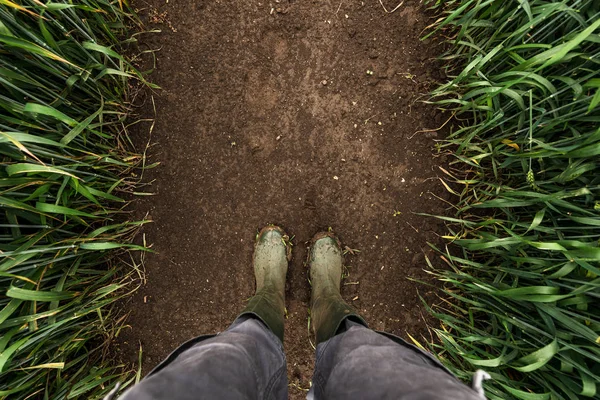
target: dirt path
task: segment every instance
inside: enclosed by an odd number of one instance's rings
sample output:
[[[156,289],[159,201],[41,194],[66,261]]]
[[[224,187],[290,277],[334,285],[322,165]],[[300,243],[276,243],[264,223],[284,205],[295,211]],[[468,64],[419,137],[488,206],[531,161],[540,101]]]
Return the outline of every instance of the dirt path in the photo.
[[[427,21],[418,1],[407,1],[393,13],[387,15],[378,0],[321,2],[278,1],[269,2],[210,2],[186,0],[153,1],[137,4],[137,8],[150,7],[148,18],[164,31],[150,39],[150,47],[161,47],[153,80],[163,89],[155,99],[157,114],[151,156],[163,164],[150,173],[156,195],[138,203],[139,214],[149,213],[155,223],[146,229],[146,239],[158,253],[147,256],[147,283],[128,305],[132,312],[123,350],[127,359],[136,360],[139,341],[143,344],[145,372],[181,342],[199,334],[225,330],[252,294],[254,286],[251,262],[254,235],[264,224],[277,223],[294,236],[294,257],[288,273],[286,344],[292,398],[302,398],[309,385],[314,360],[307,327],[309,287],[305,265],[306,243],[317,231],[332,227],[346,245],[361,252],[346,258],[349,274],[342,295],[363,314],[372,327],[405,336],[426,333],[417,288],[424,294],[428,290],[410,281],[406,277],[423,278],[425,242],[435,240],[440,225],[413,212],[440,213],[444,206],[431,192],[441,196],[438,165],[443,161],[433,156],[435,133],[414,133],[421,129],[439,127],[446,118],[418,102],[440,75],[432,59],[440,50],[417,40]],[[383,1],[389,11],[397,5]]]

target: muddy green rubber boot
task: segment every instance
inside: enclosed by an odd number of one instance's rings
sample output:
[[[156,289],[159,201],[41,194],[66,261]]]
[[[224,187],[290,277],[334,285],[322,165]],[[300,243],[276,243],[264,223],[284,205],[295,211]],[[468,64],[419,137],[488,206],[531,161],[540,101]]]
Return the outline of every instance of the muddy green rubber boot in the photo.
[[[367,326],[365,322],[355,310],[342,299],[340,292],[343,264],[343,257],[340,242],[332,232],[321,232],[314,236],[309,253],[309,263],[312,288],[311,301],[311,321],[317,344],[329,339],[337,333],[343,321],[348,318]]]
[[[288,262],[291,257],[291,247],[289,243],[289,236],[280,228],[276,226],[269,226],[262,229],[257,236],[255,246],[253,258],[253,264],[256,282],[256,293],[249,301],[248,305],[240,315],[252,315],[259,318],[283,342],[285,303],[285,284]]]

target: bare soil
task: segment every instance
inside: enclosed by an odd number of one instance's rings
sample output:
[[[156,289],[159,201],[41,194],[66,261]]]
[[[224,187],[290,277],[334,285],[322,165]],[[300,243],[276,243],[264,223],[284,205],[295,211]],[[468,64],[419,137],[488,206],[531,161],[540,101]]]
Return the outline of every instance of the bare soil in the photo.
[[[408,279],[428,280],[424,254],[436,259],[426,242],[438,242],[437,232],[443,232],[440,222],[414,213],[444,213],[444,191],[438,179],[444,160],[436,156],[435,141],[443,133],[426,130],[443,126],[447,116],[422,103],[431,87],[443,77],[434,58],[442,51],[438,45],[418,39],[431,20],[419,1],[407,0],[391,14],[376,0],[241,2],[178,0],[141,0],[136,3],[149,27],[162,29],[162,33],[143,36],[144,45],[158,50],[152,80],[163,88],[146,101],[142,111],[149,116],[157,109],[150,158],[162,164],[145,174],[155,195],[136,202],[138,216],[148,213],[154,222],[145,228],[145,239],[157,253],[146,256],[146,283],[128,303],[130,328],[122,334],[121,353],[125,361],[136,361],[142,343],[144,374],[180,343],[197,335],[225,330],[253,294],[254,285],[251,261],[255,233],[270,222],[281,226],[293,237],[294,251],[288,274],[285,346],[287,352],[291,399],[303,398],[310,383],[314,357],[307,326],[310,290],[305,263],[307,243],[316,232],[332,228],[351,251],[345,256],[349,274],[343,287],[343,297],[365,317],[372,327],[402,336],[429,337],[419,294],[434,302],[431,289]],[[144,144],[148,126],[138,127],[137,141]],[[389,12],[398,4],[383,0],[383,4]]]

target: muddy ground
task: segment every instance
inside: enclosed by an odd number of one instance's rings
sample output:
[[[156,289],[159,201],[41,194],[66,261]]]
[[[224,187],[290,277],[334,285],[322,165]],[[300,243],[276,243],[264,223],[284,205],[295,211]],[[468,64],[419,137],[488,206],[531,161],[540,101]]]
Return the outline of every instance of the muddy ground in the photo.
[[[437,221],[414,213],[443,213],[446,206],[437,196],[446,197],[438,178],[444,160],[436,155],[435,142],[444,133],[424,130],[440,127],[448,117],[420,102],[443,75],[434,59],[442,51],[437,44],[418,40],[431,18],[419,1],[406,0],[402,5],[385,0],[288,1],[284,0],[239,2],[179,0],[136,1],[148,28],[160,28],[163,33],[142,35],[143,47],[156,49],[156,69],[151,79],[163,89],[154,93],[154,105],[148,96],[141,112],[149,116],[157,109],[149,156],[161,165],[145,174],[147,181],[155,181],[148,190],[156,194],[136,202],[137,216],[148,214],[154,222],[145,229],[145,237],[157,253],[146,256],[146,283],[128,304],[130,328],[124,334],[121,352],[126,361],[136,361],[140,342],[143,347],[144,374],[176,346],[190,337],[226,329],[254,292],[251,258],[255,233],[269,222],[282,226],[293,237],[294,251],[288,274],[285,346],[287,352],[291,399],[303,398],[310,382],[314,358],[306,322],[310,290],[305,266],[306,244],[316,232],[331,227],[354,254],[345,256],[349,274],[343,287],[343,297],[361,312],[372,327],[401,335],[428,336],[419,294],[435,301],[430,289],[407,278],[426,279],[424,253],[432,254],[426,242],[436,241],[443,228]],[[138,143],[146,143],[148,126],[138,126],[134,132]]]

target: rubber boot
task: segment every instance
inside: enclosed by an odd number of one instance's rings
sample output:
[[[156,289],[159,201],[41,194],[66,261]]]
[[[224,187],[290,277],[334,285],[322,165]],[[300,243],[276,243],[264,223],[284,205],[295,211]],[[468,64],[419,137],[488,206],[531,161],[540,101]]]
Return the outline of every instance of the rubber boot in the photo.
[[[252,315],[259,318],[283,343],[285,303],[285,284],[288,262],[291,256],[291,247],[289,243],[289,238],[282,229],[276,226],[267,226],[257,235],[253,258],[253,265],[256,282],[256,294],[250,299],[248,304],[240,316],[247,315]]]
[[[309,254],[310,277],[312,286],[311,303],[311,321],[317,344],[327,340],[337,334],[345,319],[349,318],[366,326],[368,325],[357,312],[342,299],[340,292],[343,264],[343,257],[340,242],[331,232],[323,232],[318,234],[313,238]]]

